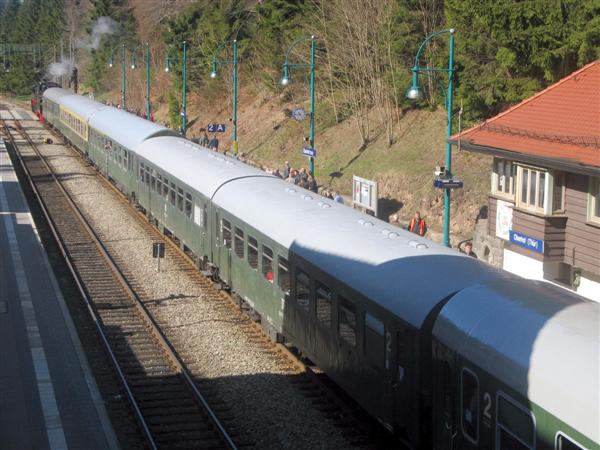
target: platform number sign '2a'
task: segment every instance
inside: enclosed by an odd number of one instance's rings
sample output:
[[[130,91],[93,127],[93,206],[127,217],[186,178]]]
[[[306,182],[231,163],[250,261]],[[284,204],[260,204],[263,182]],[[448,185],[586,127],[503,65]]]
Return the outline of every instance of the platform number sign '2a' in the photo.
[[[226,126],[225,124],[211,123],[207,125],[207,131],[210,133],[224,133],[226,130]]]

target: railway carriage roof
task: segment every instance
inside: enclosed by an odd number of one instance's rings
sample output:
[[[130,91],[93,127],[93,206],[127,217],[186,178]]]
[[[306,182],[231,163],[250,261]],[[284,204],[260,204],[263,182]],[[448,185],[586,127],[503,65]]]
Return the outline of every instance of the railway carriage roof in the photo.
[[[340,204],[276,178],[239,179],[222,187],[214,196],[215,203],[290,250],[300,256],[415,327],[421,327],[433,307],[448,295],[482,280],[504,276],[500,271],[457,252]]]
[[[518,279],[509,283],[494,282],[471,287],[459,293],[444,306],[434,328],[434,334],[441,342],[549,412],[596,442],[600,442],[599,382],[600,378],[600,304],[585,300],[560,288],[541,282]]]
[[[56,103],[59,103],[59,100],[64,97],[70,95],[76,95],[72,92],[61,88],[49,88],[44,91],[43,96],[44,97]]]
[[[76,115],[82,119],[87,123],[91,116],[100,110],[109,108],[111,108],[103,104],[79,95],[72,95],[61,97],[58,102],[62,108]]]
[[[273,176],[243,163],[209,150],[180,137],[158,137],[145,141],[136,149],[136,153],[151,163],[177,178],[187,185],[209,198],[213,196],[216,190],[223,184],[235,179],[245,177],[263,177],[274,178]]]
[[[115,141],[130,150],[136,150],[139,145],[147,139],[158,136],[177,136],[178,134],[172,130],[122,110],[112,107],[106,107],[99,110],[89,118],[89,125],[100,132],[110,137]]]

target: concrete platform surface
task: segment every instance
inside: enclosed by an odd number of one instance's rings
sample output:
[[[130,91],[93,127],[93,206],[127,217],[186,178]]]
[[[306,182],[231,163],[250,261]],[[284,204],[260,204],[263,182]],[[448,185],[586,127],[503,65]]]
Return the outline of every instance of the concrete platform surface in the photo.
[[[0,138],[0,450],[49,449],[113,449],[118,447],[110,422],[67,309],[49,264],[4,144]]]

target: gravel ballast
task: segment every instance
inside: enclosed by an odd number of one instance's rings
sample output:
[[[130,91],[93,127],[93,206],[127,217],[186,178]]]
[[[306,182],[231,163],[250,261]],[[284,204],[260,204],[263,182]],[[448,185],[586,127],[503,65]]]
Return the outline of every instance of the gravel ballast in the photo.
[[[253,338],[251,321],[228,305],[221,294],[207,293],[189,267],[182,266],[180,256],[167,246],[166,256],[161,262],[161,271],[157,272],[157,265],[151,254],[153,239],[123,201],[98,178],[94,169],[61,145],[39,145],[40,150],[103,240],[109,251],[126,272],[133,286],[141,288],[140,296],[196,379],[200,387],[209,386],[211,392],[227,406],[225,414],[235,425],[235,436],[241,436],[244,442],[255,442],[258,449],[355,449],[340,429],[336,428],[299,389],[295,379],[301,376],[281,362],[271,349],[266,348]]]

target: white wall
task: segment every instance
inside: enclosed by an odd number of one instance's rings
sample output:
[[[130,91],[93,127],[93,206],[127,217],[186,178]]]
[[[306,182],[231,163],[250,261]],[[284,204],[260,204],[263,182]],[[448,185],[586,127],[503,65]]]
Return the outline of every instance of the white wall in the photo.
[[[533,259],[510,250],[504,249],[503,258],[503,269],[524,278],[535,280],[542,280],[589,299],[600,303],[600,282],[594,281],[586,277],[582,274],[580,280],[580,285],[576,290],[570,289],[564,285],[555,283],[544,278],[544,269],[543,262]]]
[[[600,303],[600,283],[586,278],[582,275],[580,280],[580,284],[576,292],[580,295],[587,298]]]
[[[505,248],[503,255],[503,269],[507,271],[528,279],[543,280],[543,262],[520,254],[512,251]]]

